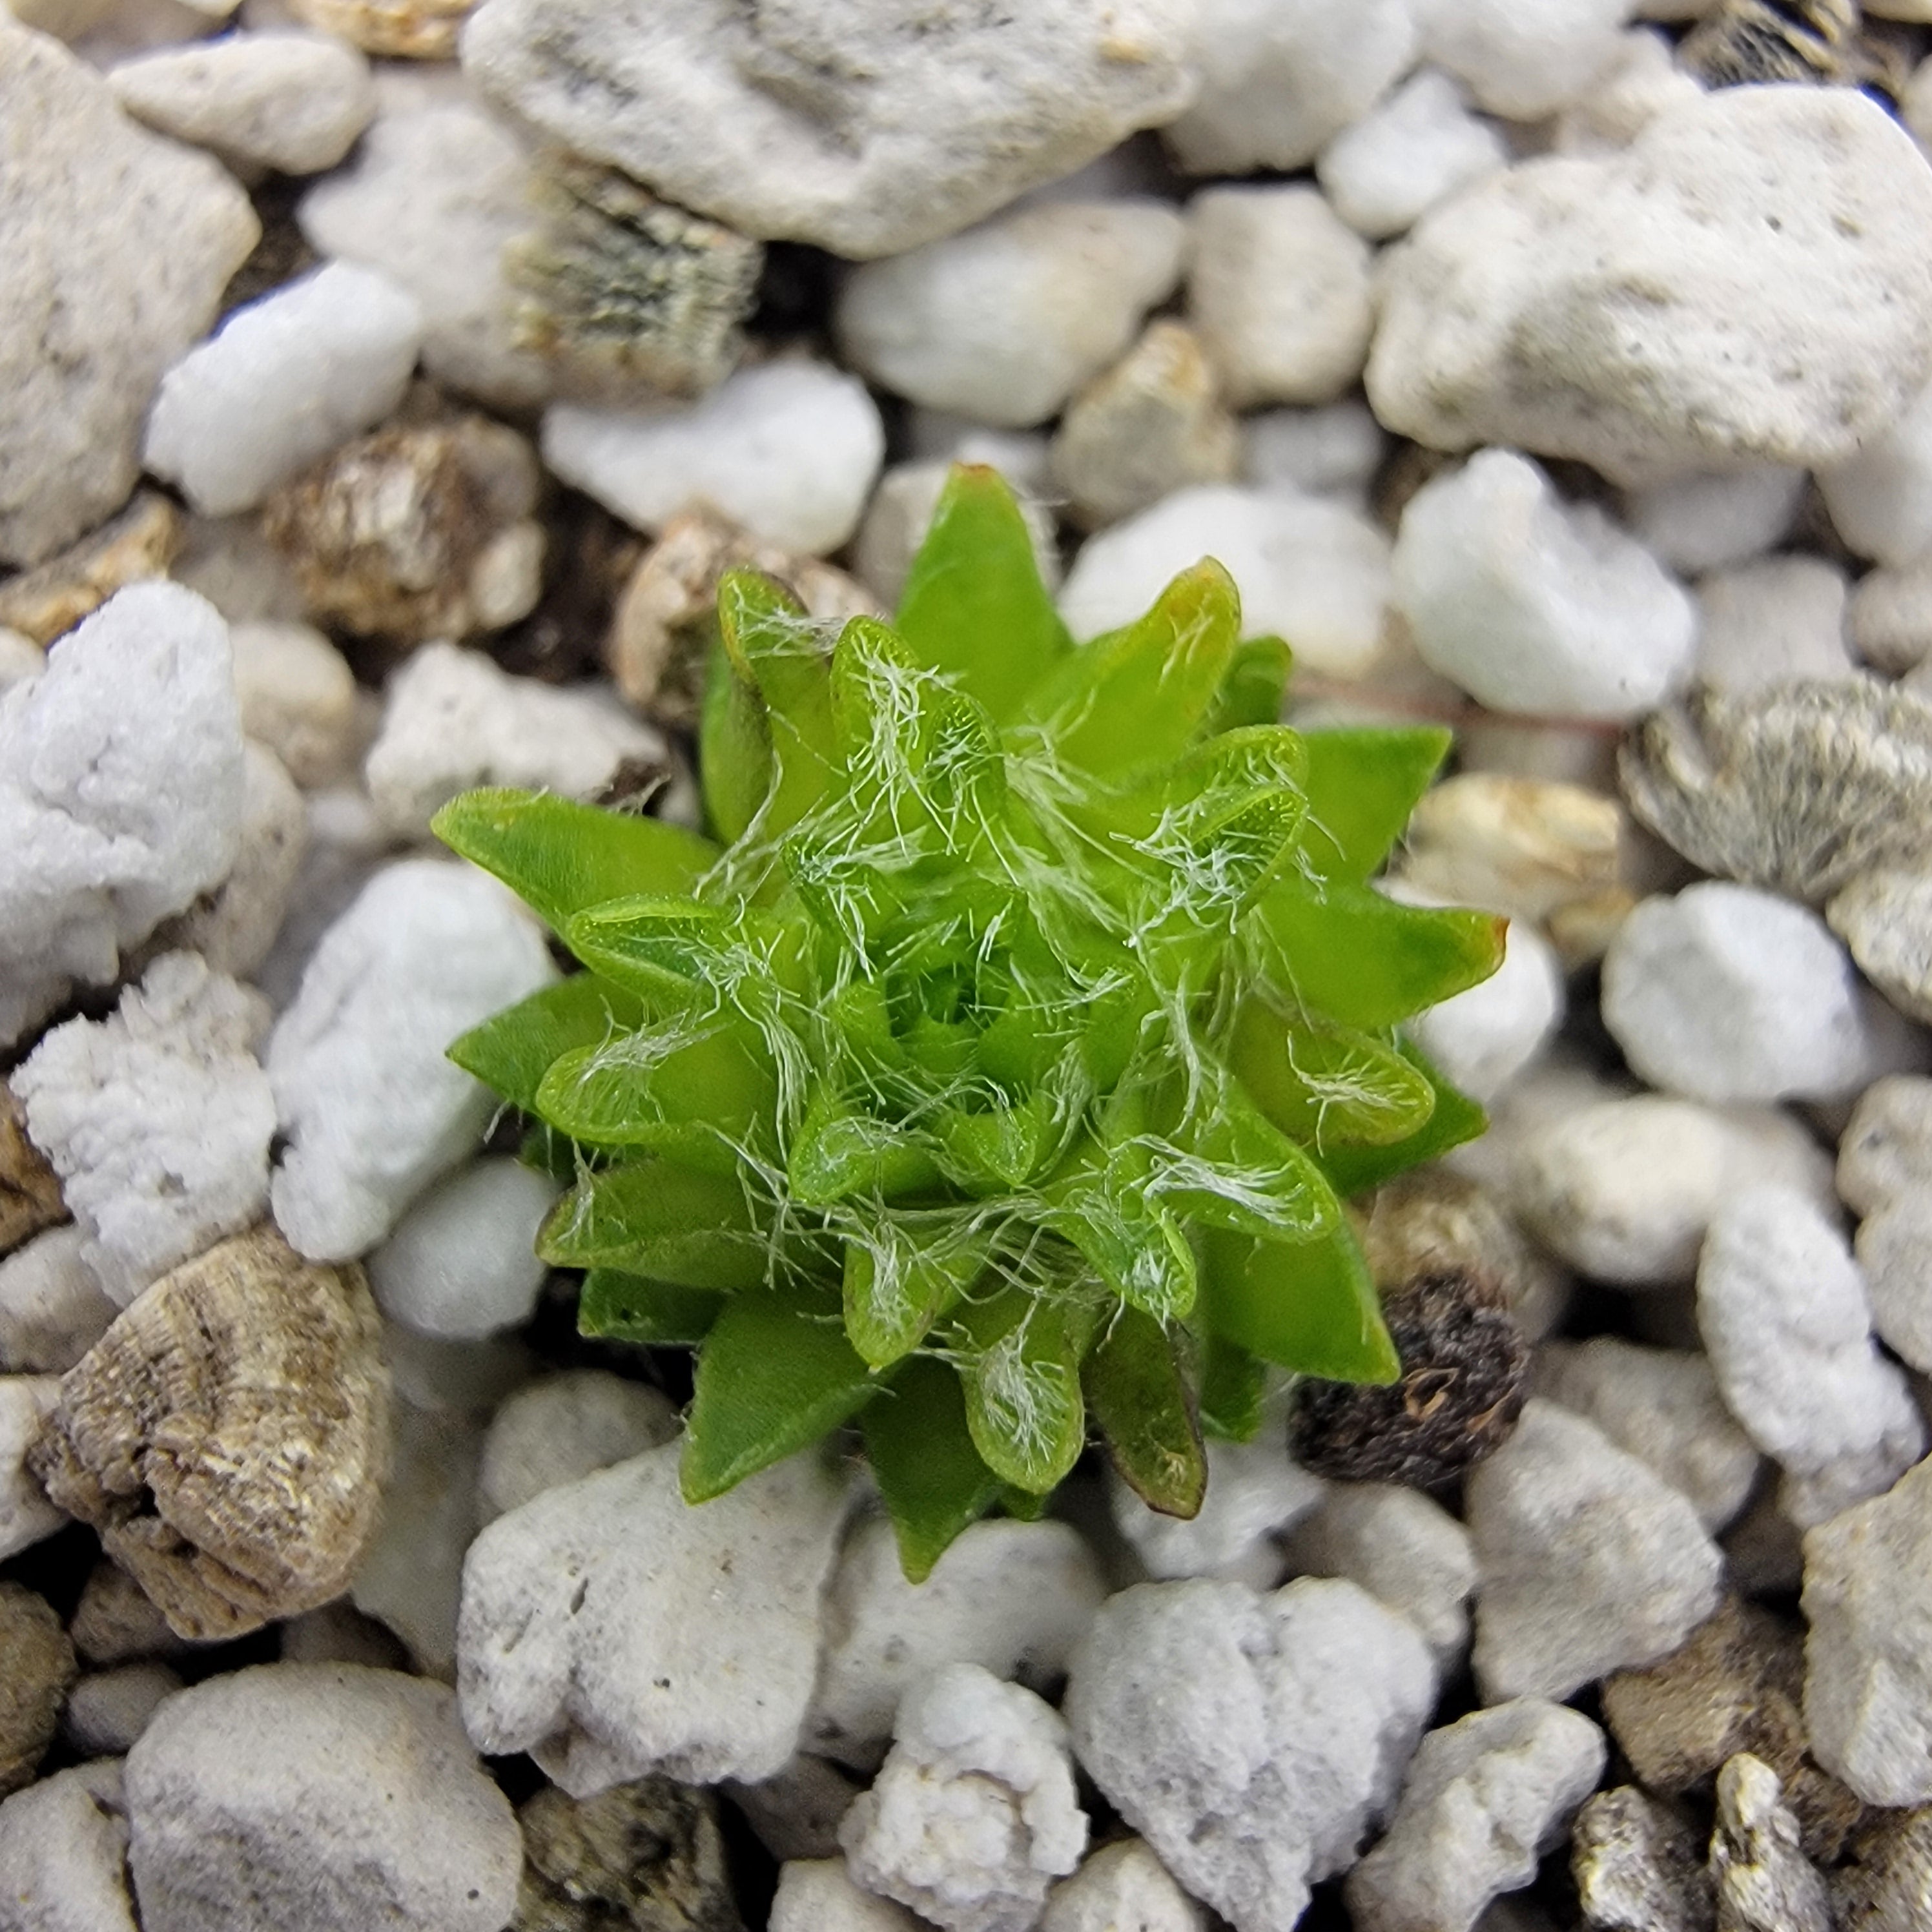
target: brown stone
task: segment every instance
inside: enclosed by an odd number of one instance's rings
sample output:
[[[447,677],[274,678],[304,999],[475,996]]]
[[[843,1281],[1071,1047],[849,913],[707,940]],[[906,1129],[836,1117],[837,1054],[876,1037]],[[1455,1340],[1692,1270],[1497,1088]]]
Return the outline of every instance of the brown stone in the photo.
[[[1713,1892],[1694,1833],[1679,1814],[1651,1799],[1634,1786],[1625,1786],[1595,1794],[1580,1809],[1572,1830],[1571,1868],[1586,1926],[1599,1932],[1712,1932],[1716,1914]]]
[[[292,0],[291,11],[304,24],[348,40],[370,54],[394,58],[448,62],[455,57],[459,31],[475,0]]]
[[[170,500],[152,490],[142,490],[127,508],[65,552],[0,584],[0,627],[21,632],[44,647],[64,634],[130,583],[165,576],[183,541],[181,512]]]
[[[1833,1902],[1839,1932],[1922,1932],[1932,1925],[1932,1807],[1871,1813],[1849,1842],[1845,1862],[1832,1876]]]
[[[0,1796],[30,1784],[56,1733],[64,1700],[78,1672],[74,1648],[56,1614],[42,1598],[17,1583],[0,1582]]]
[[[102,1556],[90,1573],[68,1630],[82,1664],[94,1667],[111,1667],[130,1662],[180,1656],[190,1653],[193,1645],[176,1634],[158,1608],[127,1573],[110,1560]]]
[[[106,1552],[142,1586],[179,1636],[202,1640],[231,1636],[328,1600],[345,1588],[375,1521],[388,1452],[388,1376],[380,1360],[380,1320],[360,1268],[308,1263],[266,1226],[223,1243],[163,1277],[130,1306],[62,1383],[60,1402],[29,1456],[31,1466],[58,1505],[97,1528]]]
[[[68,1219],[58,1175],[28,1135],[22,1106],[7,1084],[0,1081],[0,1255],[4,1255],[44,1230]]]

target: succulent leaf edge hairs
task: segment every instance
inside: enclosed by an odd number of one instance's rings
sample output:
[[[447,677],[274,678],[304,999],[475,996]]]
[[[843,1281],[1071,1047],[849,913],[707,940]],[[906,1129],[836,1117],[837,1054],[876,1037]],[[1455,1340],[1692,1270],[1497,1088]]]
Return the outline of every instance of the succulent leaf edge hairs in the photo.
[[[1202,1434],[1252,1432],[1267,1366],[1343,1381],[1389,1382],[1400,1368],[1342,1200],[1480,1131],[1483,1118],[1400,1039],[1400,1023],[1495,970],[1502,922],[1479,912],[1397,905],[1370,884],[1448,748],[1442,730],[1294,731],[1279,723],[1289,661],[1280,640],[1241,638],[1235,586],[1212,560],[1181,573],[1137,623],[1076,646],[1040,579],[1018,507],[995,473],[962,467],[951,477],[892,625],[860,617],[830,633],[754,573],[724,580],[700,731],[700,771],[712,836],[543,794],[472,791],[438,814],[438,835],[521,894],[586,969],[464,1035],[452,1057],[538,1123],[532,1148],[574,1184],[539,1238],[546,1259],[586,1271],[578,1319],[586,1334],[698,1350],[681,1472],[686,1497],[699,1502],[856,1419],[910,1576],[923,1576],[953,1536],[991,1508],[1035,1514],[1097,1431],[1122,1476],[1156,1510],[1192,1515],[1207,1481]]]

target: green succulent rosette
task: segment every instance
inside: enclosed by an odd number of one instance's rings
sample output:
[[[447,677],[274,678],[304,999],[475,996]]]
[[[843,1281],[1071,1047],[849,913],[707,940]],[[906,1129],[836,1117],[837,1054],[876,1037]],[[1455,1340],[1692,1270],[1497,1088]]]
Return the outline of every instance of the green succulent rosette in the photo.
[[[699,758],[710,838],[650,819],[521,791],[472,791],[438,815],[440,837],[521,894],[585,968],[458,1040],[452,1057],[542,1125],[540,1150],[573,1180],[540,1237],[546,1260],[586,1270],[579,1321],[585,1334],[698,1350],[681,1474],[688,1498],[704,1500],[855,1418],[912,1576],[989,1508],[1034,1512],[1097,1432],[1123,1475],[1156,1509],[1192,1515],[1207,1480],[1202,1432],[1252,1431],[1266,1364],[1340,1380],[1390,1381],[1399,1369],[1342,1199],[1478,1132],[1483,1119],[1402,1040],[1401,1023],[1495,970],[1502,923],[1485,914],[1398,905],[1370,884],[1448,748],[1442,730],[1295,731],[1279,723],[1289,653],[1277,639],[1241,640],[1235,586],[1212,560],[1181,574],[1138,622],[1077,646],[1056,614],[1013,498],[992,471],[961,468],[950,478],[894,620],[814,624],[770,580],[734,572],[722,585]]]

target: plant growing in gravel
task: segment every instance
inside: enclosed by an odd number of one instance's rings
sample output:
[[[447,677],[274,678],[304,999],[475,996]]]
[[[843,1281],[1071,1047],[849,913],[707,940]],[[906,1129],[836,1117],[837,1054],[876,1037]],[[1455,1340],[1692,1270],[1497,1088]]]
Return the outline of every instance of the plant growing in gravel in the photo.
[[[440,836],[520,892],[586,968],[458,1041],[452,1057],[544,1125],[543,1149],[575,1178],[539,1244],[550,1262],[586,1269],[579,1317],[586,1334],[698,1348],[681,1474],[689,1498],[706,1499],[855,1418],[912,1576],[988,1508],[1034,1512],[1097,1430],[1126,1480],[1156,1509],[1192,1515],[1206,1483],[1202,1429],[1238,1436],[1256,1427],[1264,1364],[1348,1381],[1389,1381],[1399,1367],[1342,1199],[1469,1136],[1482,1122],[1398,1037],[1399,1023],[1494,970],[1502,925],[1486,914],[1399,906],[1369,884],[1448,747],[1440,730],[1348,730],[1302,736],[1278,723],[1288,654],[1276,639],[1240,640],[1235,588],[1212,560],[1182,573],[1135,625],[1076,646],[1040,581],[1017,506],[992,472],[958,470],[949,484],[892,624],[858,617],[831,636],[764,578],[736,572],[723,580],[699,756],[712,838],[652,820],[522,792],[471,792],[440,814]]]

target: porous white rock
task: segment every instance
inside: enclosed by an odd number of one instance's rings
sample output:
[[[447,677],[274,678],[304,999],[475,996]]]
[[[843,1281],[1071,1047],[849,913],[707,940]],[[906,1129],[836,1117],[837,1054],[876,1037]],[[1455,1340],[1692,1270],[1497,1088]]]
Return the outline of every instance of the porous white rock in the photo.
[[[0,1897],[8,1911],[10,1932],[137,1932],[124,1864],[128,1833],[124,1814],[120,1763],[103,1760],[60,1771],[12,1795],[0,1804]]]
[[[1534,1384],[1538,1392],[1593,1424],[1616,1446],[1640,1460],[1692,1503],[1706,1528],[1714,1535],[1737,1516],[1750,1496],[1762,1462],[1758,1451],[1726,1408],[1710,1361],[1696,1352],[1640,1346],[1613,1336],[1600,1336],[1582,1343],[1547,1342],[1537,1355]]]
[[[0,122],[6,128],[8,163],[0,181],[0,256],[8,265],[0,290],[0,563],[38,563],[119,508],[136,481],[140,425],[162,371],[206,331],[227,281],[259,239],[260,227],[245,195],[217,162],[147,134],[122,115],[105,81],[53,40],[18,24],[10,10],[0,14]]]
[[[1053,1886],[1038,1932],[1204,1932],[1206,1918],[1200,1906],[1184,1893],[1143,1840],[1130,1838],[1106,1845],[1086,1858],[1075,1875]]]
[[[1655,1094],[1597,1100],[1526,1124],[1524,1132],[1505,1132],[1495,1154],[1504,1155],[1504,1191],[1529,1230],[1561,1258],[1588,1275],[1631,1288],[1690,1280],[1708,1223],[1723,1204],[1755,1180],[1777,1180],[1820,1202],[1830,1198],[1829,1160],[1793,1119],[1768,1109],[1720,1109]]]
[[[832,0],[746,13],[722,0],[489,1],[470,17],[462,44],[465,70],[488,93],[570,149],[615,164],[667,197],[761,238],[808,241],[855,260],[901,253],[965,227],[1035,184],[1057,179],[1109,149],[1134,130],[1168,121],[1194,98],[1192,8],[1175,0],[1035,0],[1024,9],[928,13],[884,21],[868,0]]]
[[[1874,1330],[1888,1346],[1922,1373],[1932,1372],[1932,1196],[1916,1193],[1869,1214],[1859,1226],[1855,1244],[1856,1256],[1866,1283]],[[0,1297],[4,1297],[7,1264],[0,1264]]]
[[[1901,1073],[1876,1081],[1861,1096],[1840,1138],[1836,1174],[1837,1190],[1846,1204],[1858,1214],[1874,1214],[1932,1188],[1932,1077]]]
[[[1835,527],[1848,546],[1858,554],[1894,569],[1909,566],[1932,546],[1932,390],[1927,390],[1897,418],[1879,428],[1846,460],[1820,469],[1817,480]]]
[[[480,1749],[494,1754],[527,1749],[556,1783],[579,1798],[656,1770],[696,1783],[734,1777],[752,1783],[778,1772],[795,1750],[812,1693],[821,1628],[821,1594],[836,1555],[844,1487],[812,1454],[796,1456],[695,1508],[683,1502],[678,1486],[679,1444],[672,1442],[542,1495],[491,1522],[472,1544],[465,1565],[458,1663],[464,1719]]]
[[[122,952],[226,877],[238,850],[244,788],[244,752],[225,626],[211,604],[178,586],[149,581],[122,590],[55,646],[44,673],[0,692],[0,848],[9,857],[0,874],[0,1044],[11,1042],[59,1004],[73,980],[104,984],[116,976]]]
[[[1532,8],[1513,6],[1506,0],[1417,0],[1416,9],[1424,56],[1462,79],[1484,108],[1513,119],[1530,122],[1546,117],[1583,94],[1616,59],[1621,50],[1618,32],[1630,9],[1630,0],[1546,0]]]
[[[1804,470],[1785,465],[1758,464],[1730,471],[1694,472],[1629,492],[1625,505],[1631,530],[1661,562],[1676,571],[1690,576],[1750,562],[1772,550],[1789,533],[1804,500],[1807,478]]]
[[[1868,1804],[1882,1806],[1922,1805],[1932,1801],[1932,1604],[1928,1604],[1924,1580],[1932,1572],[1932,1462],[1920,1462],[1886,1492],[1849,1509],[1805,1534],[1802,1609],[1808,1627],[1804,1712],[1813,1755]]]
[[[463,1738],[449,1690],[421,1679],[350,1665],[280,1663],[213,1677],[166,1702],[128,1754],[124,1770],[130,1870],[144,1932],[200,1932],[246,1924],[260,1932],[365,1932],[378,1924],[400,1932],[500,1932],[514,1909],[522,1850],[514,1814]]]
[[[857,1524],[840,1558],[826,1600],[826,1645],[803,1740],[808,1750],[866,1768],[884,1751],[901,1696],[914,1682],[947,1664],[966,1661],[1044,1694],[1058,1687],[1074,1644],[1108,1592],[1098,1563],[1079,1534],[1064,1522],[991,1520],[970,1526],[944,1552],[927,1578],[915,1585],[904,1577],[890,1522],[873,1516]]]
[[[1787,1472],[1782,1506],[1803,1527],[1888,1487],[1927,1448],[1926,1430],[1902,1372],[1874,1348],[1866,1285],[1840,1234],[1814,1202],[1786,1188],[1762,1185],[1743,1192],[1717,1214],[1707,1234],[1697,1274],[1697,1322],[1726,1403],[1750,1438]]]
[[[511,786],[582,798],[602,790],[627,760],[653,766],[666,764],[669,752],[662,736],[627,712],[614,695],[580,687],[563,689],[506,674],[482,651],[434,641],[411,652],[388,688],[382,728],[367,757],[364,770],[369,795],[388,830],[398,837],[424,838],[434,812],[460,793],[476,786]]]
[[[1258,488],[1342,498],[1355,508],[1365,508],[1370,486],[1388,450],[1388,440],[1365,404],[1357,400],[1346,400],[1312,409],[1284,408],[1252,414],[1243,419],[1244,480]]]
[[[1640,904],[1621,926],[1604,958],[1601,1002],[1604,1021],[1634,1071],[1655,1087],[1714,1103],[1848,1097],[1874,1076],[1880,1046],[1868,1023],[1856,974],[1844,946],[1815,912],[1778,894],[1728,881],[1706,881]]]
[[[1424,1636],[1439,1666],[1448,1672],[1466,1647],[1469,1634],[1467,1600],[1476,1582],[1475,1562],[1468,1532],[1448,1510],[1418,1490],[1394,1484],[1338,1483],[1328,1485],[1317,1508],[1294,1526],[1286,1539],[1286,1553],[1292,1573],[1346,1578],[1409,1619]]]
[[[106,1294],[122,1306],[170,1268],[254,1222],[267,1202],[268,1148],[276,1125],[274,1096],[254,1049],[269,1022],[266,1003],[258,993],[210,970],[198,954],[175,952],[155,960],[139,986],[126,990],[112,1016],[98,1023],[77,1018],[50,1032],[10,1078],[25,1108],[30,1132],[62,1177],[64,1198],[86,1237],[82,1256]]]
[[[1689,676],[1698,630],[1696,607],[1688,593],[1641,544],[1617,527],[1593,504],[1564,505],[1538,465],[1510,451],[1490,449],[1423,488],[1404,508],[1394,556],[1394,600],[1408,620],[1424,662],[1496,711],[1624,721],[1657,705]]]
[[[323,937],[302,975],[299,993],[274,1027],[266,1060],[287,1146],[271,1184],[274,1218],[292,1246],[312,1259],[347,1259],[374,1246],[421,1189],[476,1146],[495,1104],[487,1089],[444,1058],[453,1038],[556,977],[541,931],[504,890],[479,872],[430,859],[394,863],[379,872]]]
[[[551,470],[635,526],[651,532],[692,502],[706,502],[758,537],[783,548],[817,556],[839,548],[853,533],[884,455],[884,434],[877,406],[855,376],[809,361],[782,361],[741,370],[695,405],[634,412],[558,404],[545,412],[541,437],[544,459]]]
[[[678,1412],[667,1396],[655,1388],[599,1370],[578,1370],[544,1378],[509,1394],[491,1418],[483,1444],[477,1489],[478,1515],[485,1523],[546,1492],[669,1442],[679,1432]]]
[[[1388,1812],[1435,1699],[1435,1676],[1425,1643],[1413,1625],[1348,1581],[1302,1578],[1265,1597],[1234,1582],[1198,1580],[1136,1586],[1108,1600],[1077,1649],[1064,1708],[1079,1763],[1180,1883],[1244,1932],[1293,1925],[1309,1901],[1310,1886],[1351,1864],[1364,1833]]]
[[[861,1889],[849,1876],[843,1857],[789,1859],[781,1866],[768,1923],[768,1932],[918,1932],[921,1923],[902,1905]]]
[[[30,677],[37,676],[45,669],[45,652],[41,646],[25,634],[7,627],[0,627],[0,691]]]
[[[1932,177],[1912,140],[1874,102],[1851,88],[1759,86],[1724,88],[1658,116],[1627,151],[1604,157],[1539,158],[1491,177],[1426,217],[1393,255],[1382,279],[1381,319],[1367,374],[1370,398],[1384,424],[1439,448],[1502,442],[1589,461],[1620,481],[1654,481],[1660,470],[1720,467],[1743,460],[1812,466],[1840,460],[1898,417],[1932,373]],[[1487,16],[1533,22],[1562,10],[1444,4],[1437,20],[1472,24]]]
[[[136,1742],[164,1700],[183,1687],[181,1676],[166,1664],[151,1661],[134,1663],[110,1670],[83,1673],[70,1688],[62,1714],[62,1736],[69,1746],[85,1758],[123,1754]]]
[[[83,1257],[88,1237],[82,1228],[70,1222],[49,1229],[0,1261],[0,1370],[10,1373],[62,1373],[76,1364],[108,1327],[119,1310],[103,1292]]]
[[[416,299],[422,312],[424,366],[437,380],[501,408],[526,408],[546,400],[554,382],[549,364],[518,343],[517,293],[505,275],[505,246],[532,226],[533,174],[526,144],[514,130],[462,94],[427,98],[378,85],[382,109],[348,164],[309,189],[296,208],[304,238],[322,255],[377,268]]]
[[[1097,535],[1082,548],[1060,597],[1060,610],[1077,638],[1086,639],[1131,621],[1144,611],[1174,574],[1210,555],[1225,565],[1240,592],[1244,631],[1292,638],[1298,662],[1306,671],[1346,678],[1363,675],[1382,652],[1390,578],[1388,539],[1364,516],[1341,502],[1283,492],[1244,490],[1233,486],[1204,486],[1178,492],[1160,504]]]
[[[1234,185],[1210,188],[1196,196],[1187,211],[1192,255],[1187,286],[1188,314],[1231,404],[1242,408],[1272,404],[1319,404],[1334,401],[1355,382],[1366,361],[1372,326],[1368,247],[1335,214],[1319,190],[1306,186]]]
[[[476,1339],[524,1322],[533,1311],[547,1269],[535,1254],[536,1235],[562,1190],[554,1179],[508,1156],[486,1156],[435,1184],[410,1208],[368,1260],[370,1287],[386,1314],[421,1333],[452,1339]]]
[[[1053,202],[1024,207],[970,231],[857,269],[844,284],[836,306],[836,326],[844,359],[870,380],[915,402],[1004,428],[1028,428],[1056,414],[1076,391],[1117,358],[1133,340],[1145,312],[1172,292],[1180,273],[1188,230],[1176,210],[1148,198],[1104,202]]]
[[[179,485],[197,511],[218,517],[255,507],[276,484],[391,413],[402,396],[422,344],[423,315],[414,297],[377,270],[333,262],[232,314],[215,334],[166,370],[148,418],[143,444],[143,461],[151,472]]]
[[[58,1402],[60,1381],[52,1376],[0,1376],[0,1561],[50,1535],[68,1520],[65,1514],[50,1501],[26,1462],[27,1454],[41,1433],[44,1423]]]
[[[1851,642],[1860,661],[1879,670],[1894,674],[1913,672],[1932,652],[1932,556],[1926,556],[1903,569],[1874,568],[1861,578],[1850,595],[1847,619]]]
[[[237,34],[205,46],[166,49],[120,63],[109,72],[109,83],[122,106],[139,121],[178,140],[208,148],[242,170],[271,170],[297,176],[326,170],[341,160],[374,114],[375,99],[368,62],[358,49],[331,35],[280,31]]]
[[[235,623],[230,630],[235,681],[244,732],[274,753],[299,788],[310,790],[340,778],[352,760],[357,734],[357,688],[352,671],[339,650],[318,630],[304,623],[256,621]]]
[[[1343,1892],[1357,1932],[1466,1932],[1496,1895],[1520,1889],[1534,1878],[1540,1859],[1562,1840],[1574,1813],[1596,1786],[1607,1756],[1603,1732],[1582,1713],[1528,1696],[1483,1709],[1425,1736],[1410,1764],[1396,1813],[1384,1838],[1348,1876]]]
[[[1469,111],[1466,95],[1452,76],[1426,68],[1414,75],[1372,111],[1345,129],[1324,148],[1316,164],[1317,177],[1335,212],[1358,232],[1374,240],[1384,239],[1406,230],[1436,204],[1507,164],[1508,148],[1499,132]]]
[[[1698,79],[1677,63],[1675,46],[1664,35],[1646,29],[1634,29],[1620,35],[1616,54],[1586,91],[1572,98],[1557,117],[1552,146],[1559,154],[1600,154],[1625,148],[1659,114],[1696,100],[1702,90]]]
[[[1207,1444],[1209,1476],[1204,1498],[1196,1516],[1185,1520],[1154,1511],[1123,1480],[1114,1476],[1108,1482],[1113,1522],[1150,1575],[1156,1578],[1210,1576],[1238,1580],[1258,1588],[1272,1586],[1282,1574],[1282,1558],[1274,1538],[1316,1507],[1324,1492],[1322,1481],[1295,1465],[1288,1455],[1279,1422],[1246,1442],[1214,1440]]]
[[[1372,0],[1342,10],[1316,0],[1283,0],[1263,8],[1243,0],[1202,0],[1197,15],[1196,58],[1203,78],[1198,100],[1167,129],[1166,138],[1181,166],[1196,174],[1239,174],[1262,168],[1290,172],[1308,164],[1330,137],[1362,117],[1410,64],[1417,40],[1411,0]]]
[[[874,1784],[854,1801],[839,1827],[850,1873],[863,1888],[903,1902],[945,1932],[1026,1932],[1037,1922],[1052,1880],[1075,1871],[1087,1842],[1088,1821],[1077,1799],[1064,1724],[1038,1696],[968,1661],[947,1664],[913,1683],[899,1704],[892,1748]]]
[[[1688,1500],[1584,1419],[1541,1397],[1531,1398],[1510,1439],[1469,1475],[1465,1510],[1479,1568],[1472,1660],[1480,1694],[1489,1703],[1525,1696],[1561,1700],[1612,1670],[1640,1667],[1668,1655],[1718,1605],[1724,1562]]]
[[[1562,968],[1549,942],[1534,926],[1517,920],[1508,928],[1503,961],[1490,978],[1424,1012],[1409,1023],[1408,1031],[1418,1045],[1451,1082],[1480,1102],[1492,1100],[1534,1061],[1562,1022],[1567,1001]]]
[[[1838,566],[1811,556],[1775,556],[1706,575],[1696,587],[1700,632],[1696,668],[1699,682],[1728,693],[1754,692],[1791,680],[1849,677],[1856,674],[1846,644],[1847,580]]]

